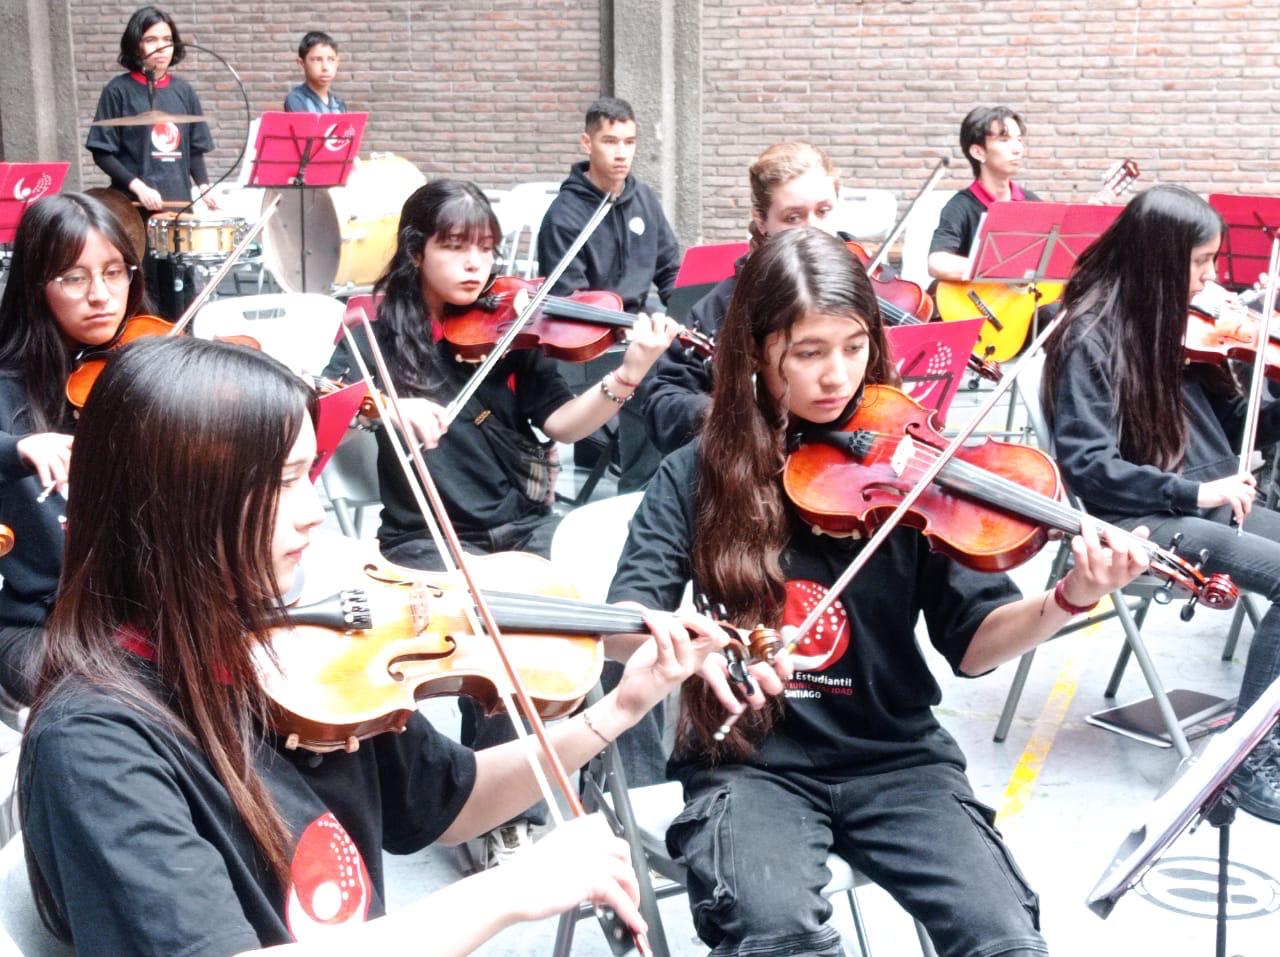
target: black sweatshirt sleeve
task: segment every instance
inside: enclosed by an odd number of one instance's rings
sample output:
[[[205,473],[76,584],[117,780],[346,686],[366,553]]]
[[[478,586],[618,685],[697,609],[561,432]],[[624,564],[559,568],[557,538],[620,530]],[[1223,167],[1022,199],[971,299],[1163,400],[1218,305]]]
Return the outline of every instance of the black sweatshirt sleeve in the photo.
[[[1121,456],[1112,410],[1114,401],[1109,364],[1101,344],[1092,336],[1080,336],[1062,352],[1064,367],[1056,390],[1053,429],[1054,451],[1066,483],[1090,508],[1107,514],[1142,515],[1164,511],[1178,513],[1195,511],[1200,484],[1155,466],[1134,464]]]
[[[204,154],[193,151],[190,158],[190,171],[191,177],[194,183],[202,187],[209,184],[209,176],[207,170]]]
[[[675,287],[676,278],[679,271],[681,260],[680,248],[675,235],[660,205],[657,210],[659,230],[657,245],[655,271],[653,280],[664,307],[668,302]]]
[[[135,178],[136,174],[127,168],[115,153],[100,149],[90,149],[95,164],[110,177],[113,182],[125,187]]]

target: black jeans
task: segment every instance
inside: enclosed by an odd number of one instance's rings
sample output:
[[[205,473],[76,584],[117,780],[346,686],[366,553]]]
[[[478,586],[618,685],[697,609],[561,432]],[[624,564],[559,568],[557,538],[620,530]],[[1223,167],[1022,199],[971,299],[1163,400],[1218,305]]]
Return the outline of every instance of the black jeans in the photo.
[[[671,824],[666,838],[670,852],[688,867],[688,894],[697,933],[716,955],[842,955],[838,933],[827,924],[833,905],[820,893],[831,877],[824,861],[833,850],[885,890],[926,927],[941,957],[1027,957],[1049,953],[1039,930],[1039,903],[994,826],[994,812],[976,800],[964,772],[953,765],[937,764],[828,782],[793,773],[781,774],[738,764],[697,771],[686,785],[686,808]]]
[[[1227,524],[1229,510],[1215,510],[1217,521],[1196,516],[1151,515],[1140,518],[1127,518],[1115,523],[1131,529],[1141,524],[1150,527],[1152,540],[1167,547],[1175,534],[1182,533],[1179,553],[1193,561],[1201,549],[1209,549],[1206,572],[1228,574],[1241,590],[1256,593],[1273,603],[1256,628],[1249,651],[1240,689],[1237,714],[1243,713],[1280,674],[1280,583],[1280,513],[1257,505],[1245,519],[1243,535]]]
[[[461,542],[467,550],[489,554],[505,551],[523,551],[549,558],[551,540],[561,516],[549,513],[544,515],[532,515],[486,531],[483,540],[469,537]],[[469,697],[459,697],[458,702],[461,719],[460,741],[472,750],[481,750],[515,740],[516,734],[510,717],[505,714],[487,716]],[[431,537],[427,536],[383,550],[383,555],[389,560],[408,567],[426,570],[442,570],[443,563]],[[542,825],[548,822],[548,810],[544,801],[540,801],[512,820],[528,820],[531,824]]]

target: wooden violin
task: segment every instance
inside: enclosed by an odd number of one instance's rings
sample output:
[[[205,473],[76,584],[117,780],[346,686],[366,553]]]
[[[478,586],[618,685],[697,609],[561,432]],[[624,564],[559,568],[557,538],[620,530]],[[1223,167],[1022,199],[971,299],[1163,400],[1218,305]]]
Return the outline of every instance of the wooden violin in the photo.
[[[1260,332],[1260,316],[1245,306],[1242,301],[1211,281],[1192,301],[1184,339],[1185,354],[1189,361],[1222,364],[1229,359],[1255,363]],[[1280,382],[1280,323],[1275,322],[1273,316],[1272,329],[1264,353],[1266,378]]]
[[[1078,534],[1086,515],[1059,500],[1062,484],[1055,462],[1039,448],[988,439],[979,445],[965,446],[943,467],[934,484],[926,489],[902,522],[921,530],[933,548],[979,571],[1004,571],[1036,555],[1053,533]],[[807,432],[799,446],[788,457],[783,475],[784,490],[806,521],[829,533],[869,532],[879,524],[947,444],[936,428],[934,414],[900,391],[884,385],[868,385],[855,415],[841,428]],[[1214,609],[1233,608],[1239,591],[1227,575],[1202,573],[1203,554],[1197,564],[1117,527],[1091,520],[1114,542],[1121,538],[1141,543],[1148,554],[1151,572],[1166,580],[1156,599],[1167,603],[1174,588],[1193,599],[1183,613],[1187,618],[1196,601]]]
[[[272,702],[275,727],[287,740],[287,745],[313,751],[354,750],[363,739],[383,732],[401,730],[421,698],[463,694],[475,699],[489,714],[499,710],[498,686],[506,680],[489,637],[472,632],[465,613],[471,599],[457,576],[411,570],[378,560],[346,573],[347,586],[323,601],[284,610],[284,622],[272,632],[271,646],[257,653],[263,688]],[[494,613],[508,651],[542,719],[571,714],[599,680],[604,658],[602,634],[646,633],[647,627],[640,611],[577,600],[573,589],[558,579],[547,560],[524,553],[502,553],[470,559],[484,584],[484,596]],[[763,628],[743,637],[757,651],[778,638],[776,632]]]
[[[548,356],[570,362],[586,362],[599,356],[621,339],[634,324],[635,318],[622,311],[622,300],[615,292],[581,291],[566,297],[548,296],[536,314],[511,344],[511,348],[541,348]],[[441,324],[442,335],[461,359],[478,360],[489,354],[543,280],[528,280],[512,276],[498,276],[472,306],[445,316]],[[703,356],[713,355],[714,346],[709,338],[693,330],[682,329],[676,339]]]
[[[177,334],[180,330],[177,324],[149,314],[138,314],[123,321],[117,335],[106,345],[83,349],[74,357],[73,368],[65,387],[66,399],[76,408],[82,408],[112,352],[139,339]],[[215,336],[215,341],[244,345],[260,350],[260,344],[249,335]]]

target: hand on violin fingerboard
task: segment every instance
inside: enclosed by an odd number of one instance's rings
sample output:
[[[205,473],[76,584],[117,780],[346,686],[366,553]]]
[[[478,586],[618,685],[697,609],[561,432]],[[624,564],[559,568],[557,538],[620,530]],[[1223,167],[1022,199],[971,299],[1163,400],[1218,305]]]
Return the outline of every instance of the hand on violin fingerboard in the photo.
[[[1149,568],[1149,553],[1140,543],[1149,538],[1149,530],[1143,525],[1133,531],[1131,536],[1101,539],[1094,522],[1084,520],[1081,527],[1081,534],[1072,539],[1072,550],[1075,563],[1063,582],[1063,597],[1073,605],[1086,606],[1094,604],[1104,596],[1127,585]]]
[[[69,470],[73,440],[72,436],[60,433],[36,433],[24,437],[17,442],[16,449],[20,457],[36,474],[43,489],[65,493]]]
[[[747,708],[758,709],[765,705],[768,698],[780,695],[785,689],[785,682],[793,676],[794,668],[790,653],[784,647],[769,661],[759,661],[750,663],[747,668],[751,686],[731,681],[727,658],[722,654],[716,654],[708,657],[699,673],[710,687],[717,698],[730,714],[738,714]],[[796,631],[793,626],[785,626],[783,630],[784,641],[789,642]],[[734,689],[742,689],[741,695]]]
[[[647,315],[642,313],[637,315],[630,334],[630,343],[625,353],[620,370],[626,379],[632,382],[640,382],[660,356],[664,353],[681,330],[679,323],[664,314],[658,313]]]

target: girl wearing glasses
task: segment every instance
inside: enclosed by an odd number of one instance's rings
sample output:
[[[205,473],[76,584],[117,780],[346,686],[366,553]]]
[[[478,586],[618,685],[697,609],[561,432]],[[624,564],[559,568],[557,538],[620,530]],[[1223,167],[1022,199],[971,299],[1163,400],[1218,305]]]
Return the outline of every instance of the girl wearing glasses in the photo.
[[[17,702],[30,701],[30,657],[57,585],[62,560],[61,497],[45,493],[65,491],[72,446],[73,415],[63,392],[77,352],[112,342],[125,319],[142,309],[143,287],[134,250],[112,212],[91,197],[73,193],[44,198],[26,210],[15,237],[9,277],[0,302],[0,520],[14,529],[16,545],[0,562],[0,689]]]

